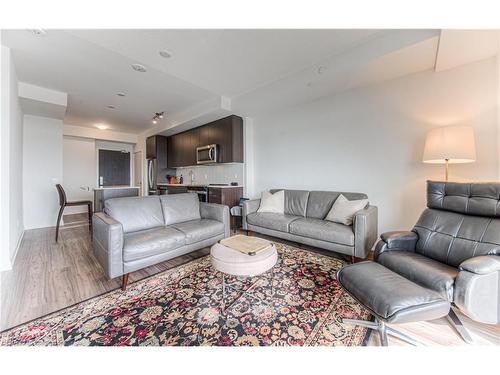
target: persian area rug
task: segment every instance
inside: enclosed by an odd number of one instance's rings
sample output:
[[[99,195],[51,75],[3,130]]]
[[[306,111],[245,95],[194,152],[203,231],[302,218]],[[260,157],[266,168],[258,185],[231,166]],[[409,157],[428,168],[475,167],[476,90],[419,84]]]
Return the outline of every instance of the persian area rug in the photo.
[[[233,346],[356,346],[363,345],[368,335],[366,328],[342,324],[342,318],[371,319],[371,315],[339,286],[336,280],[336,272],[344,265],[341,260],[285,245],[276,243],[279,259],[275,267],[261,277],[249,278],[225,277],[232,288],[226,288],[225,299],[227,310],[221,313],[222,275],[212,268],[209,256],[201,258],[130,285],[127,291],[116,290],[0,333],[0,345],[40,345],[44,346],[95,345],[193,346],[202,345]],[[251,292],[242,294],[237,290],[243,290],[255,284]]]

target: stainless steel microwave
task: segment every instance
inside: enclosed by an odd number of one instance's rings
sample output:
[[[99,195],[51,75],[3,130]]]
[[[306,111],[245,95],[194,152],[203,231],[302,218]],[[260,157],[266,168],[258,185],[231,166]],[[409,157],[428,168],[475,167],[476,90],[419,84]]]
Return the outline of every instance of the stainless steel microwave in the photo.
[[[198,146],[196,150],[197,160],[197,164],[202,164],[217,163],[218,159],[218,145],[216,144],[212,144],[210,145],[199,147]]]

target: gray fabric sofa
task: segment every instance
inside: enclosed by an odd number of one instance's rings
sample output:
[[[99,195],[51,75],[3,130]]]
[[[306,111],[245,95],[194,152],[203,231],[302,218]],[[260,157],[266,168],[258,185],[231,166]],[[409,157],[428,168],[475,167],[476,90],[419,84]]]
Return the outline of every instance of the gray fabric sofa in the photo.
[[[109,279],[124,275],[122,286],[124,290],[128,280],[128,273],[147,267],[214,244],[220,240],[230,235],[229,210],[227,206],[216,204],[200,203],[197,194],[187,193],[159,196],[117,198],[106,201],[104,211],[93,215],[93,241],[94,253]]]
[[[245,201],[242,208],[243,229],[260,233],[348,255],[354,258],[365,258],[377,239],[378,214],[376,206],[368,206],[355,214],[352,227],[341,224],[324,220],[338,196],[342,194],[349,200],[366,199],[367,195],[359,193],[292,190],[285,190],[285,214],[267,213],[257,213],[261,199]],[[283,189],[273,189],[272,193]]]

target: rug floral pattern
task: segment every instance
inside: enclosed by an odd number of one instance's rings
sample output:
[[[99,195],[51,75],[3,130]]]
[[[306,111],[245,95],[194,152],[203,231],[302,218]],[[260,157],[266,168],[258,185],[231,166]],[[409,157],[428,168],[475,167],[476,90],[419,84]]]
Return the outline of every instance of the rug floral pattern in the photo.
[[[336,271],[344,265],[341,260],[285,245],[276,243],[279,255],[278,264],[261,278],[226,278],[232,287],[226,291],[225,302],[229,307],[223,315],[221,311],[221,275],[211,267],[209,255],[130,285],[126,292],[114,291],[1,333],[0,345],[154,345],[192,346],[201,345],[236,346],[246,345],[253,346],[318,346],[353,346],[362,345],[367,334],[367,329],[342,324],[342,318],[371,319],[370,314],[344,291],[336,282]],[[240,297],[238,290],[243,290],[255,284],[253,291]]]

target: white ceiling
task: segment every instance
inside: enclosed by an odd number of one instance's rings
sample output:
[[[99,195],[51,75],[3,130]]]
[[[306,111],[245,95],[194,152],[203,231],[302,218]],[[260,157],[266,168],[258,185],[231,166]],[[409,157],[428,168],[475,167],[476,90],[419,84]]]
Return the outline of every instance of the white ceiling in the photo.
[[[39,38],[24,30],[3,30],[1,42],[11,48],[18,77],[20,81],[68,93],[68,105],[64,122],[73,125],[93,127],[97,123],[105,123],[113,130],[135,133],[140,133],[152,127],[151,118],[157,111],[175,112],[183,110],[194,103],[209,100],[215,96],[213,93],[171,75],[165,74],[155,69],[150,69],[145,73],[139,73],[132,70],[130,65],[138,61],[103,48],[62,31],[48,30],[45,36]],[[126,97],[117,97],[118,92],[126,93]],[[116,106],[115,110],[107,109],[108,105]]]
[[[25,30],[3,30],[1,43],[11,47],[19,80],[44,87],[69,93],[65,123],[81,126],[94,127],[96,123],[105,123],[113,130],[132,133],[155,132],[177,125],[182,125],[182,119],[220,102],[222,97],[228,98],[233,112],[247,116],[282,106],[295,104],[352,88],[428,69],[434,68],[440,30],[138,30],[47,30],[46,36],[38,37]],[[165,110],[167,115],[160,125],[153,126],[150,120],[154,113]],[[140,63],[146,66],[147,73],[137,73],[130,68],[132,63]],[[158,52],[164,48],[173,56],[165,60]],[[119,91],[128,95],[123,98],[116,96]],[[108,105],[116,106],[115,110],[107,109]]]
[[[232,96],[246,92],[274,81],[312,64],[316,61],[340,52],[365,41],[377,33],[369,30],[65,30],[47,30],[46,36],[38,37],[25,30],[2,30],[2,43],[11,47],[19,80],[44,87],[68,93],[68,105],[65,122],[73,125],[94,127],[96,123],[105,123],[113,130],[136,133],[141,133],[153,127],[150,120],[155,112],[165,110],[167,115],[181,112],[222,95]],[[147,73],[137,73],[130,68],[132,63],[141,63],[147,67]],[[172,53],[172,58],[164,59],[157,53],[161,49],[166,49]],[[118,91],[128,94],[125,98],[117,97]],[[107,109],[108,105],[116,106],[115,110]]]
[[[375,35],[377,31],[369,30],[106,30],[76,30],[71,33],[112,51],[132,58],[165,73],[186,80],[217,94],[232,97],[269,83],[302,69],[330,55],[337,54],[362,42]],[[173,57],[169,59],[160,58],[158,52],[161,48],[171,52]]]
[[[440,36],[439,51],[436,62],[436,71],[441,71],[453,68],[462,65],[495,56],[500,51],[500,32],[497,30],[442,30]]]

